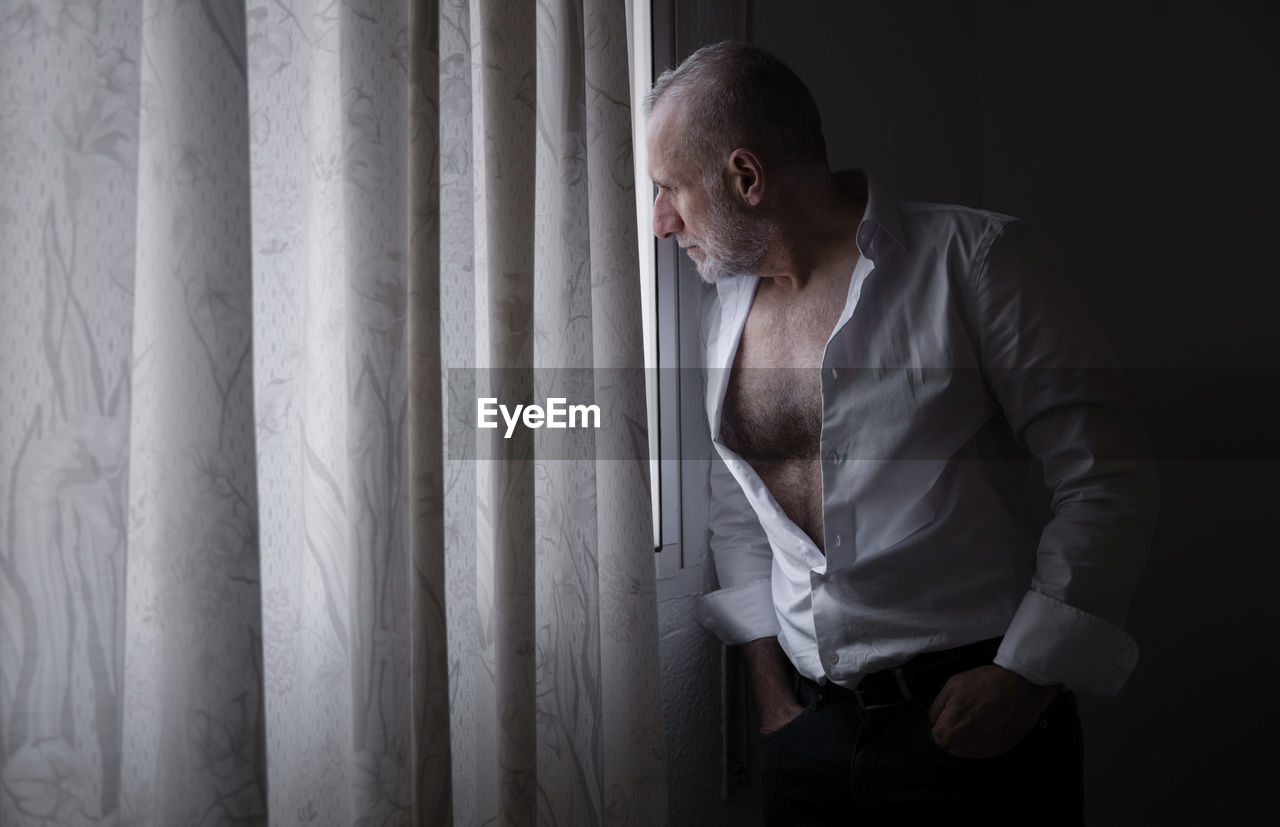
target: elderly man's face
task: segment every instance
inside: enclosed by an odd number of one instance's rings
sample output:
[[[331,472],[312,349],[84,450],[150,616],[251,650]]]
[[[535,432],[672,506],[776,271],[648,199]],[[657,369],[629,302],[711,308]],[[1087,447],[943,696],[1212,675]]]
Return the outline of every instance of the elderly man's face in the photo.
[[[662,101],[655,108],[649,121],[646,138],[650,177],[658,188],[653,210],[654,235],[664,239],[674,235],[678,244],[688,252],[703,279],[712,283],[735,275],[753,273],[764,258],[765,241],[746,209],[735,200],[720,170],[702,170],[684,155],[681,131],[683,103]]]

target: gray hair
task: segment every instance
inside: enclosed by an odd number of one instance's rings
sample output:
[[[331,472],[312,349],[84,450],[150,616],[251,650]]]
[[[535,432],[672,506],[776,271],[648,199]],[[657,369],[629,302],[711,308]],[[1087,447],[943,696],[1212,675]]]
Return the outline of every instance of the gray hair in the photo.
[[[828,164],[818,107],[806,86],[792,70],[766,50],[740,41],[725,41],[704,46],[658,78],[644,102],[646,115],[668,96],[686,104],[685,144],[691,159],[711,172],[737,147],[753,149],[769,161],[809,160]]]

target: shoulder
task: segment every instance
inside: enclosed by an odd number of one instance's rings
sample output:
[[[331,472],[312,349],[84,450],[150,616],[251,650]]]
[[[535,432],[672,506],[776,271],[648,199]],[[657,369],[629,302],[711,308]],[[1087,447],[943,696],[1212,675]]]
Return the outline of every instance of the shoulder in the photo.
[[[1057,249],[1033,224],[1008,214],[958,205],[916,202],[899,202],[898,207],[902,230],[902,247],[907,261],[936,272],[944,272],[961,283],[986,281],[994,270],[1013,272],[1061,266]]]
[[[902,222],[905,247],[922,251],[940,248],[978,258],[985,254],[994,240],[1003,234],[1008,227],[1021,222],[1016,218],[1006,214],[959,205],[908,201],[897,203]]]

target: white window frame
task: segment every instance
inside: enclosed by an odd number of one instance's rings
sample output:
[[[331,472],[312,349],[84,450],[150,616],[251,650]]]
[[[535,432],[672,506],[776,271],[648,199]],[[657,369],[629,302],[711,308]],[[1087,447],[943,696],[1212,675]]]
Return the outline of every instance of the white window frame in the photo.
[[[698,340],[699,309],[705,288],[687,255],[671,239],[657,240],[652,233],[652,205],[655,191],[648,179],[644,137],[645,121],[642,102],[652,84],[654,66],[670,66],[675,50],[672,13],[652,14],[649,2],[636,2],[633,10],[632,99],[638,235],[641,273],[650,449],[650,473],[653,501],[655,560],[659,599],[701,591],[707,544],[707,480],[711,448],[705,419]]]

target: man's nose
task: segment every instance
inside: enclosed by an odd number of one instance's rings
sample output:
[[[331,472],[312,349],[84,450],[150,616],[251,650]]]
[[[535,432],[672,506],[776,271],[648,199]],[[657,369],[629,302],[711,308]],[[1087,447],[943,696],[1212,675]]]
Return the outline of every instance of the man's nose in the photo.
[[[656,236],[661,239],[665,239],[682,230],[684,226],[678,212],[671,202],[670,194],[664,190],[659,190],[653,206],[653,229]]]

